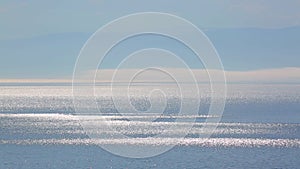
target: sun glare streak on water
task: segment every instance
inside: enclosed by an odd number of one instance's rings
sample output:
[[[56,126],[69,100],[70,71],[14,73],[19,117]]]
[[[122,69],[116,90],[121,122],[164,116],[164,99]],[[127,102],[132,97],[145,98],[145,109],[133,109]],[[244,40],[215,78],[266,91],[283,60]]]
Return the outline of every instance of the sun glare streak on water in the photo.
[[[114,106],[109,88],[104,86],[100,86],[96,88],[96,96],[99,107],[105,118],[106,122],[96,114],[89,115],[90,123],[100,125],[103,123],[111,125],[118,130],[103,130],[91,129],[90,132],[112,134],[116,132],[129,136],[127,140],[90,139],[85,133],[80,125],[77,116],[72,115],[74,111],[72,104],[71,88],[67,86],[28,86],[26,87],[2,86],[0,92],[0,115],[1,125],[0,144],[105,144],[109,143],[114,144],[134,144],[157,145],[168,145],[176,142],[179,145],[218,146],[244,146],[249,147],[254,146],[260,146],[299,147],[300,129],[300,124],[297,123],[299,110],[300,93],[299,86],[295,85],[278,85],[274,86],[264,85],[233,85],[229,86],[229,90],[227,104],[222,122],[218,126],[211,139],[200,138],[199,136],[206,133],[201,128],[206,118],[214,118],[216,117],[206,115],[210,103],[209,95],[210,91],[207,85],[201,85],[201,102],[199,115],[195,116],[181,116],[175,115],[179,108],[180,97],[176,93],[172,85],[164,85],[163,88],[174,94],[168,97],[168,101],[165,109],[162,114],[154,113],[142,113],[138,114],[130,112],[119,114]],[[135,86],[132,94],[134,105],[141,109],[146,109],[148,104],[148,98],[144,95],[143,90],[148,90],[146,86]],[[181,129],[190,124],[190,122],[183,122],[190,118],[196,118],[194,126],[186,137],[182,139],[177,136],[183,133]],[[168,133],[168,137],[158,139],[153,137],[154,136],[161,133],[162,130]],[[82,98],[83,105],[90,98]],[[175,130],[169,130],[170,126],[177,126]],[[175,122],[174,119],[184,119],[180,122]],[[124,87],[120,86],[120,94]],[[264,117],[266,117],[271,121],[265,121]],[[288,115],[293,114],[294,118]],[[284,109],[280,107],[289,107]],[[189,98],[192,102],[193,98]]]

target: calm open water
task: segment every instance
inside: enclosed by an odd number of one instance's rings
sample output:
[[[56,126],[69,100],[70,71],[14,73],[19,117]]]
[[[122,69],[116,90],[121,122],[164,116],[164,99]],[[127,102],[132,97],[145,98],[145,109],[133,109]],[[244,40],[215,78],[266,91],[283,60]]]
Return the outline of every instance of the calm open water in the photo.
[[[199,113],[195,116],[181,116],[177,114],[180,108],[180,98],[175,87],[170,85],[160,86],[169,93],[164,111],[160,114],[156,113],[140,114],[128,112],[120,115],[118,110],[114,105],[109,88],[104,86],[96,87],[96,100],[100,110],[111,125],[118,126],[118,132],[129,137],[125,139],[90,139],[74,112],[71,87],[67,86],[0,86],[0,168],[119,168],[300,168],[300,85],[252,85],[240,84],[238,85],[229,85],[226,105],[221,121],[209,139],[202,138],[201,135],[208,131],[200,130],[204,124],[205,119],[216,117],[207,115],[208,108],[210,103],[209,90],[205,86],[201,86],[201,99]],[[99,145],[132,145],[153,146],[170,145],[177,144],[174,148],[164,153],[154,157],[138,159],[127,158],[114,155],[102,149]],[[133,87],[134,94],[131,95],[130,101],[134,107],[142,112],[150,108],[151,104],[144,91],[149,91],[149,85]],[[173,119],[187,119],[196,118],[192,128],[184,139],[178,136],[185,132],[180,129],[191,124],[189,122],[177,122]],[[90,132],[114,134],[114,130],[95,130]],[[159,134],[163,130],[168,132],[168,137],[151,137]],[[107,122],[95,117],[94,122],[100,125]],[[154,101],[161,102],[160,95],[154,95]],[[168,130],[173,125],[177,125],[176,129]],[[120,86],[120,94],[125,88]],[[124,111],[128,108],[124,102]],[[191,101],[192,104],[194,98],[190,97]]]

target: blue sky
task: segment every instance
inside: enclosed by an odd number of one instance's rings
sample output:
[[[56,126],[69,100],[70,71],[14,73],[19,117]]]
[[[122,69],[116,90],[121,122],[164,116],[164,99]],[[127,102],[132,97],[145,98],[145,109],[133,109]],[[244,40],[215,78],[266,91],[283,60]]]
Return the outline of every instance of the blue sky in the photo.
[[[219,53],[226,70],[235,71],[243,71],[292,67],[300,67],[300,0],[282,0],[211,0],[201,1],[197,0],[185,1],[176,1],[172,0],[160,1],[156,0],[150,1],[130,0],[118,1],[114,0],[106,1],[91,0],[87,1],[45,1],[29,0],[25,1],[13,0],[2,0],[0,4],[0,78],[55,78],[71,76],[76,58],[81,48],[90,35],[106,23],[121,16],[137,12],[154,11],[171,13],[187,19],[203,30],[214,44]],[[120,58],[111,56],[104,65],[105,68],[113,68]],[[187,54],[184,58],[193,68],[199,68],[191,56]],[[130,43],[133,48],[140,43],[134,41]]]
[[[218,0],[199,0],[181,1],[167,0],[163,1],[155,0],[149,1],[131,0],[119,1],[115,0],[105,1],[106,0],[72,1],[61,0],[59,1],[47,1],[29,0],[25,1],[15,0],[2,0],[0,3],[0,14],[1,25],[0,39],[7,39],[25,37],[30,37],[47,34],[66,32],[93,32],[105,23],[124,15],[136,12],[151,11],[155,11],[172,13],[186,18],[201,28],[246,28],[250,27],[255,28],[278,28],[295,26],[299,26],[300,22],[299,0],[288,0],[283,2],[279,0],[226,0],[222,1]]]

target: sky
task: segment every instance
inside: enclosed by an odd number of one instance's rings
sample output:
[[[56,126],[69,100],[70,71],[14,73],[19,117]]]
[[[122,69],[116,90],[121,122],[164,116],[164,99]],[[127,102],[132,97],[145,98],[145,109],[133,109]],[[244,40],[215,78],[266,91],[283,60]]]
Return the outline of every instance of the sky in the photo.
[[[75,62],[80,50],[90,36],[103,25],[119,17],[138,12],[162,12],[174,14],[189,20],[206,34],[219,53],[225,70],[229,72],[244,72],[266,70],[296,70],[284,68],[300,67],[300,0],[226,0],[222,1],[218,0],[195,0],[185,1],[167,0],[163,1],[155,0],[150,1],[128,0],[121,1],[111,0],[68,1],[64,0],[57,1],[19,0],[1,0],[0,5],[0,79],[67,78],[71,78]],[[169,46],[164,43],[165,39],[153,36],[132,39],[115,50],[115,53],[123,53],[123,55],[110,55],[102,65],[104,69],[114,69],[125,54],[137,48],[148,47],[155,41],[157,46],[179,51],[183,51],[176,42],[168,41]],[[181,55],[192,69],[202,69],[201,64],[194,60],[191,54]]]
[[[12,39],[24,37],[31,37],[48,34],[67,32],[93,32],[106,23],[121,16],[137,12],[152,11],[171,13],[186,18],[198,26],[203,29],[208,28],[279,28],[295,26],[299,26],[300,22],[299,0],[288,0],[283,2],[279,0],[226,0],[222,1],[216,0],[205,1],[201,0],[179,1],[169,0],[161,1],[157,0],[149,1],[129,0],[121,1],[113,0],[107,1],[103,0],[73,1],[60,0],[48,1],[28,0],[24,1],[16,0],[2,0],[0,3],[0,19],[2,24],[0,35],[0,39]]]

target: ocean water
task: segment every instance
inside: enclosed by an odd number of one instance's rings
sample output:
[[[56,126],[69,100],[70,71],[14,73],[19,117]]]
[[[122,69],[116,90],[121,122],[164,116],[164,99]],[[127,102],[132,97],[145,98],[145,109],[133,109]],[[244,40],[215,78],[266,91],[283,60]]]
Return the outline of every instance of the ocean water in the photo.
[[[205,123],[206,119],[218,118],[207,113],[211,102],[209,86],[200,85],[200,99],[198,114],[185,116],[179,114],[182,99],[175,86],[169,85],[154,86],[167,92],[165,99],[160,93],[150,96],[146,94],[153,89],[153,85],[141,85],[133,86],[129,95],[130,106],[126,101],[126,86],[119,85],[113,96],[120,99],[121,107],[116,107],[109,86],[97,86],[94,99],[103,115],[99,116],[94,115],[87,119],[78,118],[73,103],[72,90],[70,86],[46,86],[42,85],[22,86],[0,86],[0,168],[91,168],[299,168],[300,164],[300,85],[266,84],[262,85],[254,84],[229,84],[225,108],[220,123]],[[103,149],[101,145],[107,145],[119,147],[137,146],[154,147],[176,145],[171,149],[154,157],[144,158],[131,158],[115,155]],[[87,123],[94,123],[99,126],[106,125],[113,126],[116,130],[93,128],[87,132],[82,124],[87,122],[82,120],[91,120]],[[102,134],[113,135],[117,133],[127,136],[126,138],[90,138],[92,134]],[[185,99],[189,100],[189,104],[195,104],[194,91],[189,88],[190,95]],[[217,126],[216,130],[210,131],[202,130],[203,125],[210,126]],[[151,105],[160,105],[164,102],[164,109],[151,109]],[[192,127],[184,137],[180,137],[187,131],[183,130],[192,123]],[[212,133],[210,138],[203,138],[202,134]],[[131,105],[138,112],[129,112]],[[168,134],[157,137],[163,131]],[[82,107],[87,100],[82,99]],[[190,119],[195,119],[191,123]],[[147,112],[150,109],[154,111]]]

